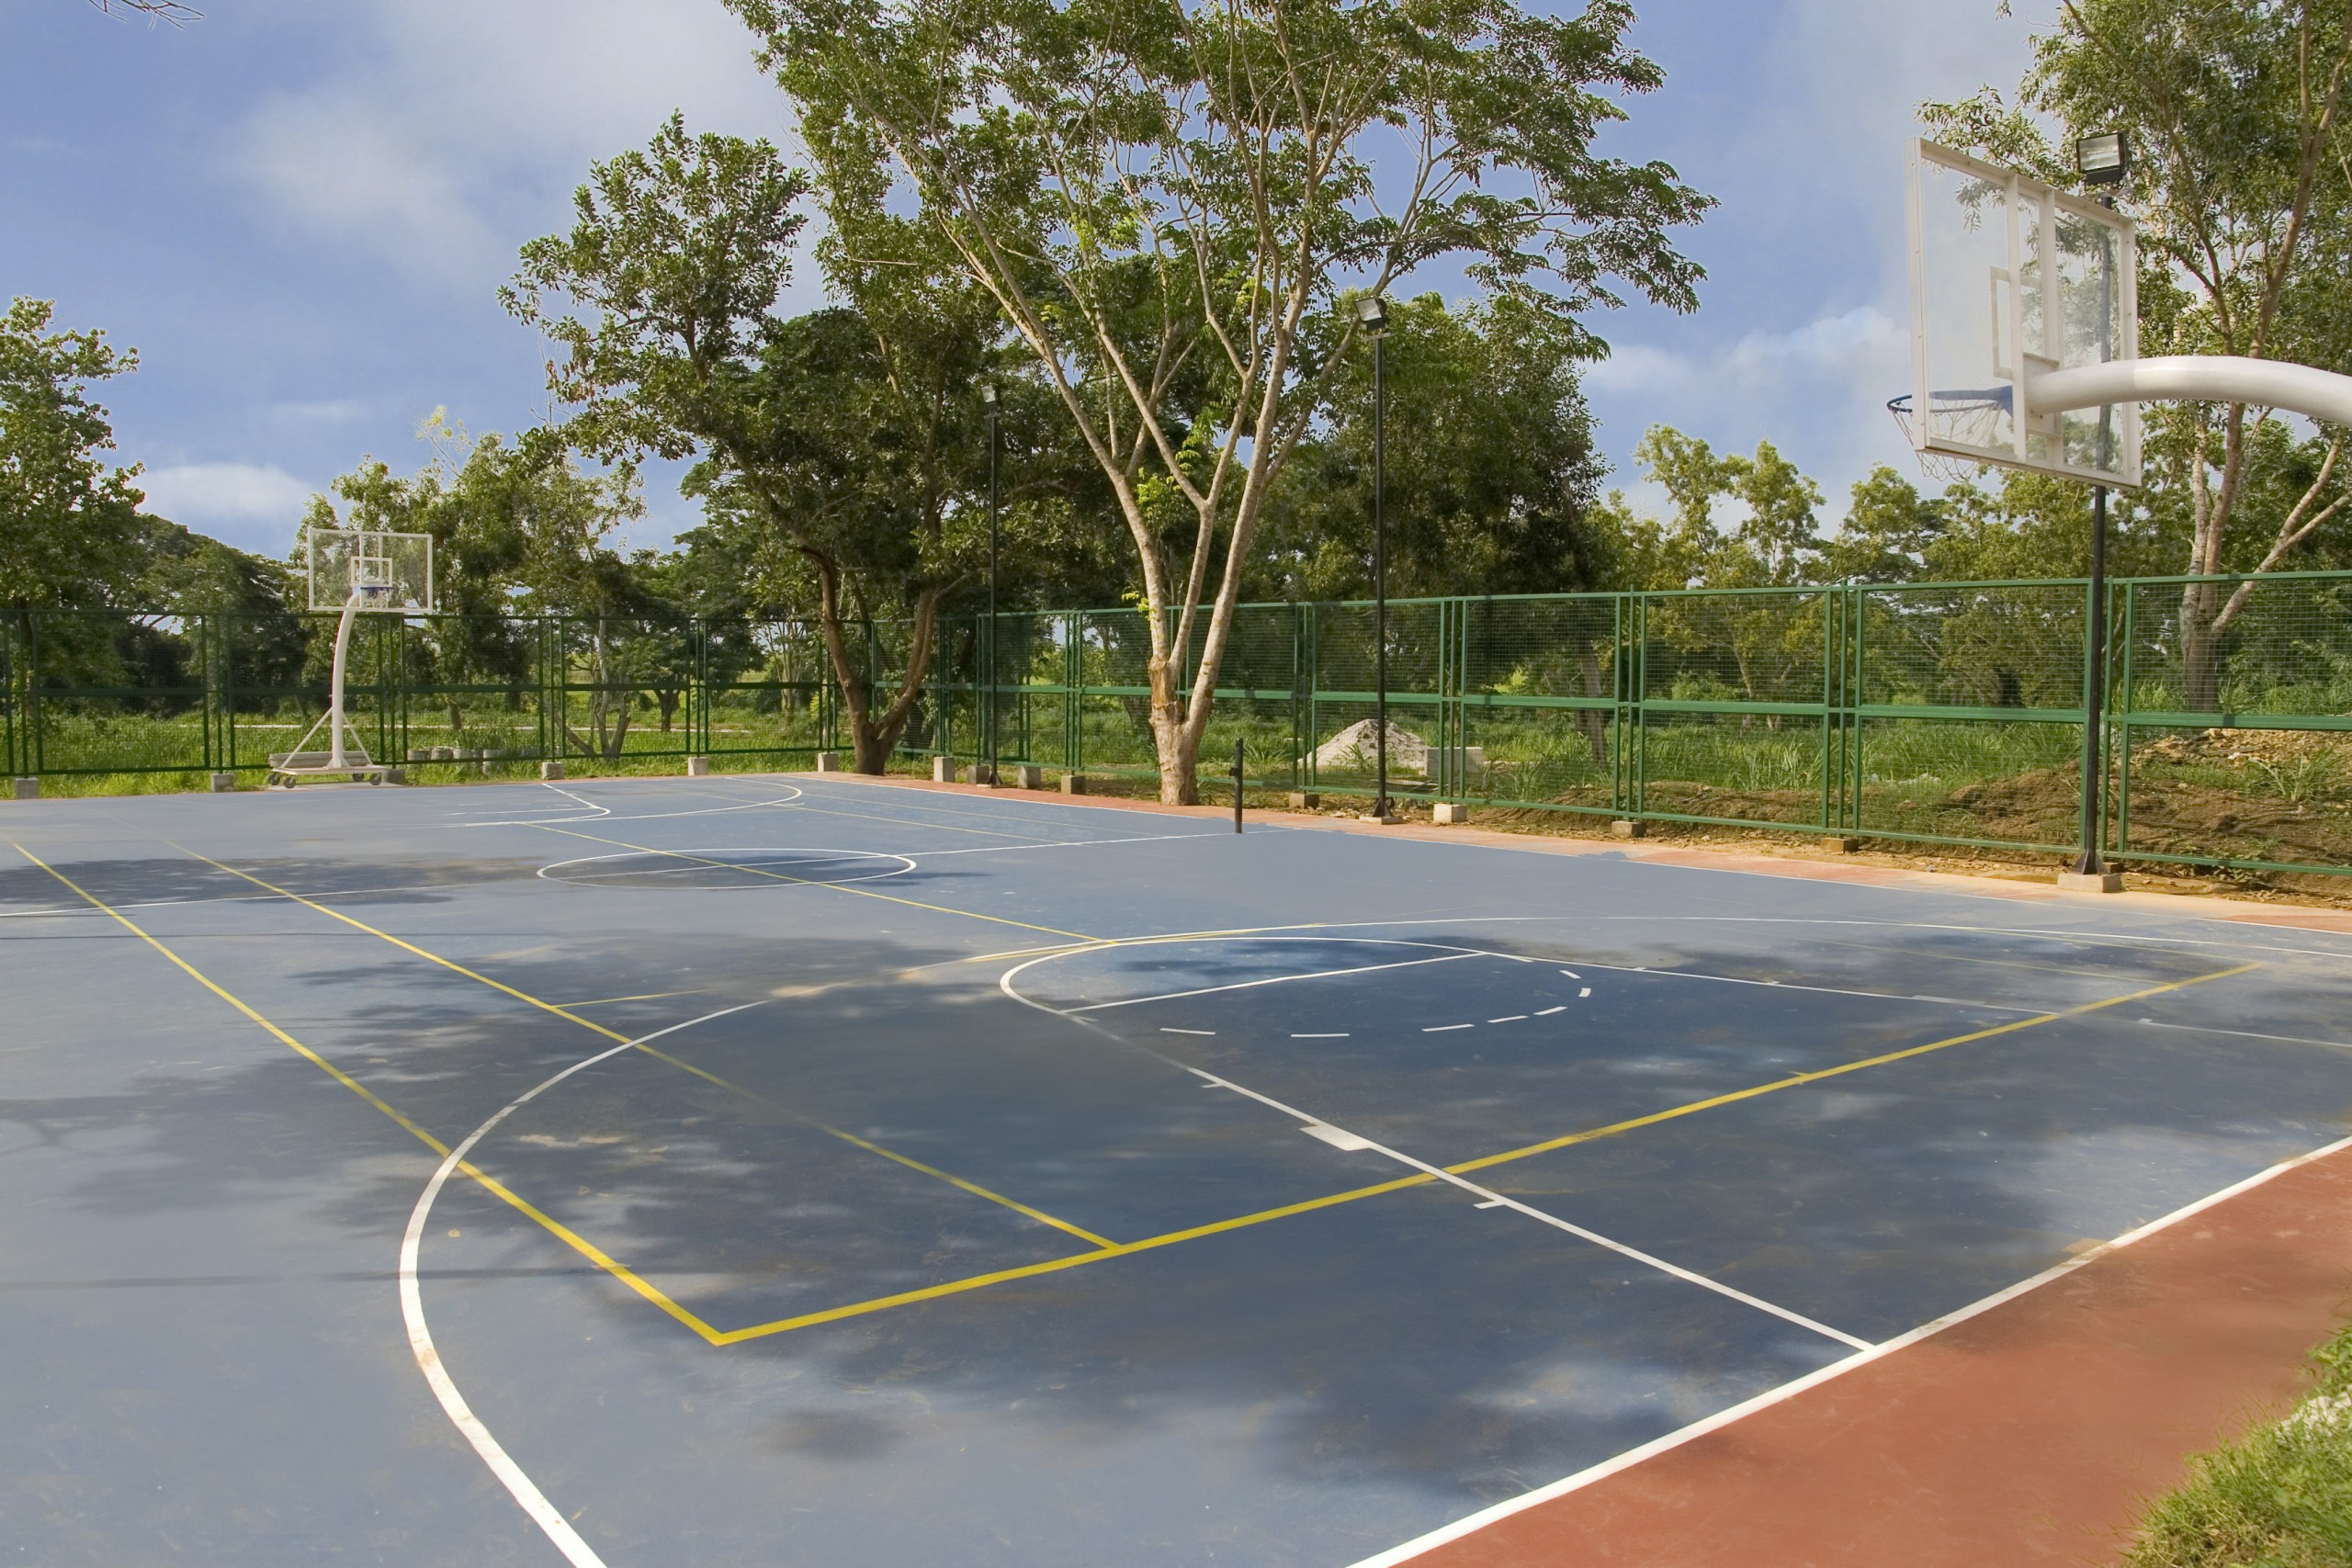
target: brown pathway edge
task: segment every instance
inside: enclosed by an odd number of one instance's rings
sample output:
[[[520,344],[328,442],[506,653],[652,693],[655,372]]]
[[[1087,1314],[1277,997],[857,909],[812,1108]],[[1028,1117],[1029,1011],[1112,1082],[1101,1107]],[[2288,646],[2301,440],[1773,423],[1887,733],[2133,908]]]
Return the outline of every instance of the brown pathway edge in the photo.
[[[2288,1410],[2307,1388],[2306,1353],[2338,1326],[2352,1305],[2352,1137],[2274,1168],[1951,1315],[1635,1450],[1364,1561],[1354,1568],[1547,1568],[1573,1564],[1762,1568],[2113,1563],[2146,1502],[2186,1478],[2188,1457]],[[1804,862],[1758,854],[1367,823],[1283,812],[1250,812],[1250,821],[1557,854],[1606,854],[1666,864],[2044,904],[2095,898],[2103,909],[2352,933],[2352,913],[2159,893],[2078,896],[2007,879]],[[1215,818],[1230,810],[898,780],[868,783]]]

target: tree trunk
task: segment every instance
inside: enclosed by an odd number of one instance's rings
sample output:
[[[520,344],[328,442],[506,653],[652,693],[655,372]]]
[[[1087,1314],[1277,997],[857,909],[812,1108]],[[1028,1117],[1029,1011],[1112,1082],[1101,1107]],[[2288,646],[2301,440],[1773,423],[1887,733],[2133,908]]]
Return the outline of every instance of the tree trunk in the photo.
[[[939,604],[955,585],[951,583],[926,588],[918,596],[911,637],[899,693],[880,716],[873,716],[865,678],[853,658],[842,626],[839,568],[827,557],[801,546],[801,553],[813,563],[820,580],[819,628],[847,716],[854,770],[860,773],[877,776],[883,773],[914,711],[932,655]]]
[[[2216,587],[2209,582],[2192,582],[2184,586],[2178,619],[2184,711],[2211,714],[2219,710],[2221,676],[2220,666],[2221,639],[2216,630]]]
[[[1609,765],[1607,744],[1609,711],[1598,708],[1575,709],[1575,722],[1586,739],[1597,765],[1605,768]],[[1597,697],[1611,694],[1602,690],[1603,678],[1598,650],[1589,645],[1578,650],[1578,665],[1586,697]]]

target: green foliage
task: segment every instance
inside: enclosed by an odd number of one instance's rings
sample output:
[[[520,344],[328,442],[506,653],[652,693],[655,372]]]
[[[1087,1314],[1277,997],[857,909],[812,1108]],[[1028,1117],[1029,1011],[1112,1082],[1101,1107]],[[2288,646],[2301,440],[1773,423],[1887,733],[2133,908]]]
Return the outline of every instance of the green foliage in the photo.
[[[1389,592],[1398,597],[1574,591],[1594,587],[1600,571],[1588,519],[1602,468],[1575,372],[1580,344],[1556,319],[1506,297],[1451,312],[1436,294],[1390,305],[1384,372],[1386,403],[1384,504],[1387,522]],[[1340,601],[1369,596],[1371,582],[1372,387],[1370,356],[1359,354],[1347,360],[1330,384],[1324,426],[1304,441],[1267,502],[1263,565],[1252,570],[1253,597]]]
[[[1623,42],[1631,7],[1601,0],[1566,18],[1533,17],[1501,0],[1231,0],[1196,7],[1159,0],[731,0],[794,105],[829,220],[844,236],[871,235],[907,217],[910,264],[959,276],[994,300],[1094,460],[1133,547],[1149,618],[1153,725],[1167,796],[1187,799],[1234,605],[1250,573],[1261,512],[1358,336],[1352,314],[1333,324],[1349,277],[1380,292],[1421,263],[1454,256],[1493,291],[1539,301],[1565,320],[1619,300],[1614,286],[1687,310],[1699,272],[1665,237],[1709,205],[1662,164],[1633,164],[1592,151],[1600,129],[1623,116],[1615,95],[1654,88],[1658,70]],[[1401,204],[1375,200],[1369,151],[1374,141],[1408,149]],[[1199,657],[1186,660],[1196,614],[1213,597]]]
[[[838,280],[859,302],[786,321],[775,310],[804,217],[795,209],[807,186],[768,143],[709,134],[690,138],[675,116],[647,148],[599,163],[578,194],[572,231],[530,242],[505,303],[570,353],[552,371],[552,388],[576,409],[564,435],[589,450],[623,462],[643,452],[702,457],[688,489],[706,499],[711,519],[701,540],[750,571],[756,595],[813,585],[817,615],[849,711],[859,767],[877,771],[913,713],[937,608],[979,554],[970,500],[983,452],[977,394],[991,329],[982,299],[923,274],[865,262],[844,230],[832,250]],[[894,700],[876,716],[843,624],[860,612],[912,609],[919,653]]]
[[[86,384],[137,369],[136,351],[118,351],[105,342],[103,332],[51,332],[53,310],[49,302],[18,297],[0,319],[0,602],[14,607],[95,607],[119,603],[139,580],[145,556],[137,509],[142,497],[133,483],[138,468],[110,468],[101,456],[115,445],[105,409],[90,400]]]

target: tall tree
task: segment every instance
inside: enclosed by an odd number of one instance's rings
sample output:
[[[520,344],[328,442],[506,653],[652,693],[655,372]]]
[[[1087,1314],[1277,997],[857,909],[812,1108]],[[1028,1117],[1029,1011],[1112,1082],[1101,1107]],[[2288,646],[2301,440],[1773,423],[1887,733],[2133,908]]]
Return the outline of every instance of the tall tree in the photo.
[[[100,331],[52,332],[52,303],[19,297],[0,320],[0,600],[21,615],[35,608],[95,608],[118,604],[146,566],[148,553],[137,510],[143,498],[134,482],[139,467],[111,468],[103,456],[115,446],[107,411],[90,398],[88,384],[137,369],[137,351],[113,349]]]
[[[1384,488],[1389,592],[1397,597],[1578,591],[1598,586],[1600,567],[1588,517],[1603,468],[1576,374],[1579,346],[1554,317],[1507,296],[1454,311],[1434,295],[1390,306],[1385,371],[1387,403]],[[1358,354],[1331,382],[1321,426],[1306,439],[1267,502],[1261,560],[1250,578],[1252,597],[1308,600],[1355,599],[1371,592],[1372,394],[1369,358]]]
[[[2347,135],[2346,91],[2352,84],[2352,22],[2340,0],[2064,0],[2055,28],[2036,40],[2035,62],[2019,92],[2020,104],[2054,118],[2065,138],[2117,130],[2129,135],[2137,158],[2121,203],[2141,220],[2144,263],[2141,283],[2143,352],[2270,357],[2352,371],[2352,292],[2345,283],[2352,252],[2352,135]],[[2191,403],[2161,406],[2150,415],[2150,456],[2160,477],[2188,496],[2187,573],[2274,569],[2339,512],[2329,488],[2344,456],[2341,432],[2325,433],[2325,457],[2301,496],[2273,511],[2248,505],[2262,409]],[[1923,106],[1923,116],[1941,138],[2064,186],[2075,180],[2072,163],[2032,119],[1989,87],[1965,102]],[[2204,712],[2218,701],[2222,638],[2251,591],[2194,581],[2183,589],[2179,620],[2188,705]]]
[[[1136,559],[1149,626],[1150,714],[1165,800],[1194,799],[1196,757],[1266,502],[1357,335],[1354,321],[1322,330],[1350,281],[1377,292],[1437,257],[1460,257],[1479,281],[1569,317],[1619,301],[1612,282],[1676,309],[1692,309],[1699,270],[1666,237],[1709,205],[1664,165],[1600,157],[1592,143],[1604,123],[1624,118],[1615,96],[1655,88],[1659,70],[1624,42],[1631,6],[1600,0],[1565,18],[1531,16],[1504,0],[728,0],[763,41],[762,60],[794,102],[829,219],[843,233],[864,231],[878,213],[911,213],[937,254],[995,300],[1102,470]]]
[[[936,289],[910,305],[902,297],[928,281],[911,271],[890,309],[888,280],[864,279],[869,310],[838,308],[787,321],[775,312],[804,219],[794,208],[806,187],[767,142],[688,132],[675,116],[647,147],[597,164],[577,196],[572,231],[530,242],[505,303],[569,352],[550,368],[552,389],[576,408],[566,438],[606,457],[702,456],[692,486],[726,501],[721,520],[755,526],[806,565],[817,586],[816,618],[846,711],[857,768],[878,773],[914,713],[931,657],[940,605],[969,567],[970,486],[979,450],[976,384],[987,343],[986,317]],[[852,620],[904,611],[911,625],[893,690],[879,703]]]

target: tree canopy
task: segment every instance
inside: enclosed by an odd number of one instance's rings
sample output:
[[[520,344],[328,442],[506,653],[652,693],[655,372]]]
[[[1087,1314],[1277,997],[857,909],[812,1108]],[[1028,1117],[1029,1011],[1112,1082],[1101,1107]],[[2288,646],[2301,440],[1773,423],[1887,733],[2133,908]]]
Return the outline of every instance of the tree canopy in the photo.
[[[1267,502],[1359,335],[1353,317],[1332,318],[1354,285],[1378,293],[1427,262],[1453,257],[1489,290],[1539,302],[1566,320],[1621,301],[1616,288],[1689,310],[1700,271],[1667,238],[1710,205],[1666,166],[1600,156],[1596,133],[1661,73],[1624,40],[1631,6],[1600,0],[1566,17],[1539,17],[1496,0],[729,0],[762,41],[762,60],[793,102],[827,218],[850,246],[878,233],[907,236],[898,258],[966,278],[993,300],[1101,472],[1134,554],[1150,627],[1151,717],[1165,799],[1193,798],[1194,761]],[[1403,154],[1375,172],[1374,143]]]

